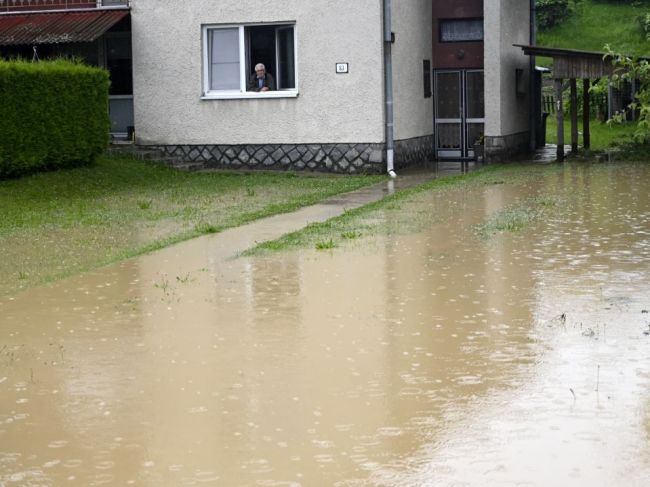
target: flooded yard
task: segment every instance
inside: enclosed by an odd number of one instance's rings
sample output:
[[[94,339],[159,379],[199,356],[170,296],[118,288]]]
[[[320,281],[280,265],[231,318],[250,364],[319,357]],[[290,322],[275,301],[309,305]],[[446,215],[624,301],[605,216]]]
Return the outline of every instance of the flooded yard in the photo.
[[[647,486],[650,482],[650,226],[650,165],[565,165],[534,179],[422,193],[386,218],[397,218],[426,207],[433,216],[422,231],[361,239],[334,251],[301,250],[261,257],[235,257],[246,248],[282,232],[281,218],[190,241],[146,256],[0,300],[0,486],[118,485],[329,486]],[[533,197],[553,200],[552,207],[517,231],[479,232],[494,216]]]

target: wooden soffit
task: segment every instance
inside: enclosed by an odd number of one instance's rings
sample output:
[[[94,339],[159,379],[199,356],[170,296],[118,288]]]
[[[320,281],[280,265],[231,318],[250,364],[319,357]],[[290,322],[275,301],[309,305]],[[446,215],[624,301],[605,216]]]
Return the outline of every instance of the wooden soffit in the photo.
[[[515,44],[515,47],[521,47],[525,55],[549,57],[553,59],[553,66],[552,70],[554,78],[563,79],[592,79],[611,76],[614,72],[614,68],[611,59],[604,59],[606,53],[602,52],[584,51],[568,49]]]

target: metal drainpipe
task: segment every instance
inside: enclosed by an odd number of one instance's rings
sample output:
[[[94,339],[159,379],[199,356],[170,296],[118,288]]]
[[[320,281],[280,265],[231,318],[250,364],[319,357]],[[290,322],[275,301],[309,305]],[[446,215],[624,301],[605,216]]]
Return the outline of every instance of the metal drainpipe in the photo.
[[[529,84],[530,88],[530,109],[529,119],[530,141],[530,149],[534,152],[537,148],[537,141],[536,126],[538,121],[536,116],[540,111],[539,115],[541,116],[541,107],[536,107],[535,103],[537,99],[535,92],[536,84],[535,85],[536,73],[536,60],[535,56],[530,56],[529,63],[530,61],[530,80]],[[530,35],[530,45],[533,47],[536,43],[536,0],[530,0],[530,17],[529,21]]]
[[[387,172],[393,178],[397,177],[394,168],[394,140],[393,91],[392,68],[392,41],[391,0],[383,0],[384,20],[384,66],[385,88],[386,120],[386,137],[387,159]]]

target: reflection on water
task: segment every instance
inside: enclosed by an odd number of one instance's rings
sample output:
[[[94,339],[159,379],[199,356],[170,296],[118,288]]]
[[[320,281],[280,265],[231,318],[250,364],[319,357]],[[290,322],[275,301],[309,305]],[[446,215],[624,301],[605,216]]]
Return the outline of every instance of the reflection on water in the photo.
[[[568,167],[527,186],[500,185],[422,196],[417,205],[434,205],[438,217],[425,233],[376,240],[366,245],[330,253],[306,251],[255,259],[226,259],[244,244],[225,235],[202,239],[0,302],[0,485],[260,485],[264,486],[451,485],[646,485],[650,476],[649,353],[650,301],[650,198],[642,183],[650,171],[644,166]],[[492,213],[533,193],[555,195],[562,202],[548,218],[517,234],[499,234],[487,241],[476,239],[471,228]]]

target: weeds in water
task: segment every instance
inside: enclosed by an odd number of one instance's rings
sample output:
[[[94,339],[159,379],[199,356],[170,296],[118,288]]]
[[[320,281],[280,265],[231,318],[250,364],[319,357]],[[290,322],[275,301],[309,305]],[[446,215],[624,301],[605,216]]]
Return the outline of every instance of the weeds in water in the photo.
[[[505,232],[515,232],[521,230],[539,219],[545,214],[547,210],[557,205],[557,200],[549,196],[538,196],[528,199],[519,205],[505,208],[494,215],[486,222],[475,227],[476,234],[482,238],[488,238],[498,233]]]
[[[344,239],[351,240],[356,239],[361,237],[361,233],[354,231],[349,231],[341,233],[341,237]]]
[[[318,250],[326,250],[335,248],[336,246],[335,242],[330,238],[329,240],[325,241],[317,242],[314,247]]]
[[[139,200],[137,203],[138,207],[143,210],[150,209],[152,205],[152,201],[151,199],[149,200]]]
[[[155,287],[162,290],[165,294],[168,294],[170,289],[170,285],[169,281],[165,278],[164,277],[160,283],[154,283],[154,287]]]
[[[187,283],[194,280],[195,279],[191,278],[189,271],[185,276],[181,277],[182,276],[176,276],[176,281],[183,284]]]

